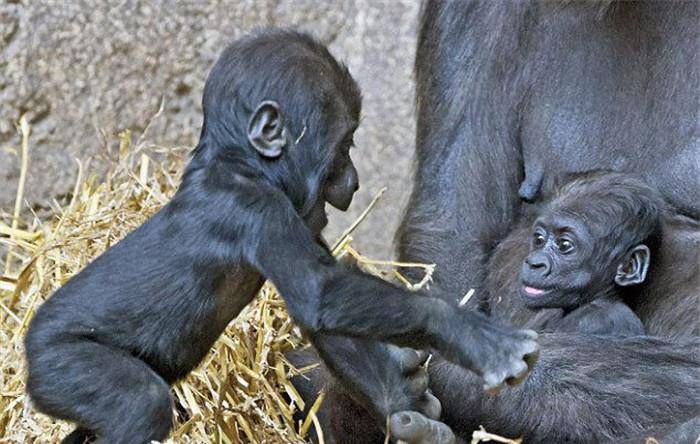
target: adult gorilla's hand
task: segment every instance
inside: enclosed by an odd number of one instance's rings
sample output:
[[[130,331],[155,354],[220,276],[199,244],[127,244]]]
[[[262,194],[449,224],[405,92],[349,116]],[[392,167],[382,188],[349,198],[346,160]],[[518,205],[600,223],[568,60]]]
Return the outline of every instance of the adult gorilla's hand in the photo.
[[[456,439],[450,428],[446,425],[438,421],[429,418],[418,412],[412,411],[404,411],[395,413],[391,416],[389,425],[391,436],[400,442],[404,442],[408,444],[456,444]]]
[[[401,348],[389,345],[389,350],[392,357],[398,361],[406,382],[406,389],[410,392],[412,397],[416,400],[414,404],[419,411],[406,410],[394,413],[390,416],[389,427],[389,432],[394,439],[410,444],[451,444],[455,443],[455,438],[449,427],[438,421],[441,413],[441,402],[428,390],[428,375],[424,364],[429,354],[423,351],[418,351],[408,348]]]
[[[428,389],[429,379],[427,370],[424,365],[429,355],[424,351],[415,350],[410,348],[402,348],[387,343],[387,347],[390,356],[394,361],[398,363],[398,367],[401,374],[394,379],[396,385],[401,385],[399,393],[403,393],[403,399],[393,405],[402,405],[406,408],[417,411],[431,419],[439,419],[441,412],[441,405],[439,401]],[[396,395],[398,387],[394,387],[393,390]],[[393,414],[396,410],[389,412]]]

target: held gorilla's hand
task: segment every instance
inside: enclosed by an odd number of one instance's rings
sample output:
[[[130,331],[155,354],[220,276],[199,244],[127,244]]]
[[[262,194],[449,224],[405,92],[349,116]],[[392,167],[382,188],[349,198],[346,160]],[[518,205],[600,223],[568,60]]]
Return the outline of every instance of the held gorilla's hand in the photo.
[[[471,311],[461,311],[462,323],[461,328],[454,329],[450,339],[450,346],[441,348],[443,356],[449,360],[473,371],[484,379],[484,390],[491,394],[497,394],[504,385],[516,385],[523,381],[538,359],[539,353],[539,347],[537,343],[537,333],[530,330],[518,330],[498,323],[477,312]]]

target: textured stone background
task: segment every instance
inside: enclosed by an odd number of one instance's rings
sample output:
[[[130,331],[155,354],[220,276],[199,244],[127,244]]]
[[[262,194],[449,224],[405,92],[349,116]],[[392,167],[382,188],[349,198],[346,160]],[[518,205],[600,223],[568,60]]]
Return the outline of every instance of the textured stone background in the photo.
[[[149,129],[149,139],[166,146],[194,146],[201,124],[201,93],[207,72],[227,42],[257,26],[273,25],[293,27],[311,32],[330,46],[332,52],[347,63],[364,92],[363,121],[355,138],[357,147],[354,155],[361,178],[361,189],[348,213],[333,212],[327,235],[332,240],[359,214],[382,186],[390,187],[378,207],[356,234],[356,245],[369,254],[381,257],[390,255],[391,242],[409,191],[414,134],[412,69],[419,0],[239,0],[214,2],[194,1],[66,1],[0,0],[0,209],[11,209],[19,172],[19,158],[8,149],[20,146],[15,123],[25,111],[33,126],[30,173],[26,199],[38,208],[71,190],[77,170],[73,159],[94,156],[111,137],[127,127],[138,133],[164,100],[164,112]],[[100,168],[100,159],[94,158],[90,166]]]

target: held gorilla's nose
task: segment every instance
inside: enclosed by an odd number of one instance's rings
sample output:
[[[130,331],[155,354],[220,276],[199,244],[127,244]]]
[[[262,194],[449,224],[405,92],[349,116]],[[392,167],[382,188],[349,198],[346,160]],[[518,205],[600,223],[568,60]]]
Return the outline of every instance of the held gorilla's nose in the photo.
[[[536,252],[529,255],[528,256],[525,261],[526,269],[525,271],[529,273],[535,274],[542,277],[549,275],[551,267],[550,263],[548,259],[542,252]]]

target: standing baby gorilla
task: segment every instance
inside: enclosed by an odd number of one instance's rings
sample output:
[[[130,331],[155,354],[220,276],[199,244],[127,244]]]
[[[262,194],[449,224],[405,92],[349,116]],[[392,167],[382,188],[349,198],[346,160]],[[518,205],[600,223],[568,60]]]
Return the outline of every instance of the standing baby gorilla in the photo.
[[[457,313],[441,300],[413,295],[378,279],[337,265],[319,237],[325,222],[325,202],[345,211],[358,187],[357,174],[349,155],[360,114],[360,91],[346,68],[339,64],[321,44],[306,35],[271,29],[239,41],[228,47],[209,75],[203,98],[204,120],[201,137],[175,196],[162,210],[103,254],[56,292],[38,311],[27,333],[28,391],[41,412],[76,422],[79,426],[64,442],[78,442],[95,437],[102,443],[142,443],[166,438],[172,425],[172,405],[169,385],[188,374],[203,358],[229,322],[249,303],[267,277],[277,286],[292,317],[314,341],[331,334],[386,341],[419,348],[434,346],[446,357],[481,374],[492,385],[524,377],[538,350],[532,333],[494,325],[474,313]]]
[[[644,335],[644,328],[640,320],[622,299],[635,296],[624,289],[644,282],[649,266],[651,253],[648,245],[655,246],[659,238],[664,203],[656,191],[632,176],[620,173],[607,173],[593,172],[579,177],[566,184],[546,206],[534,223],[530,251],[522,266],[520,295],[527,307],[534,309],[552,309],[540,312],[527,326],[539,330],[579,332],[595,334],[613,334]]]

